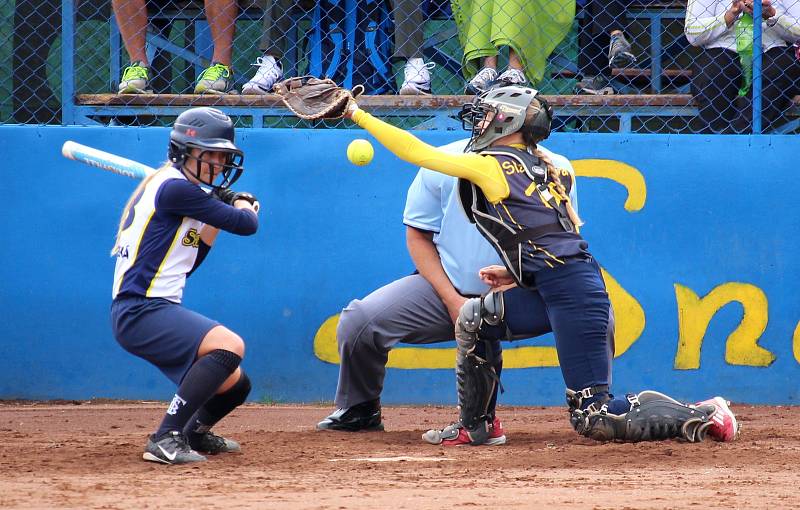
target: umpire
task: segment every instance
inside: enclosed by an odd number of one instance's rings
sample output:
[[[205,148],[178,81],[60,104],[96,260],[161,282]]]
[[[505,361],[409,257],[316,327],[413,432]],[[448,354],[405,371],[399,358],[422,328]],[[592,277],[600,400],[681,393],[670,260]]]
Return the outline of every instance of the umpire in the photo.
[[[478,277],[479,268],[501,263],[497,253],[468,220],[459,201],[455,178],[422,168],[409,188],[403,221],[406,226],[407,246],[417,272],[377,289],[363,299],[353,300],[341,313],[337,331],[339,351],[341,361],[335,403],[337,410],[316,425],[318,430],[356,431],[363,430],[383,430],[380,401],[389,352],[397,343],[424,344],[451,341],[454,337],[454,322],[467,297],[475,297],[490,290]],[[496,390],[489,408],[491,430],[488,444],[497,445],[506,443],[502,426],[494,411],[496,400]],[[557,167],[574,172],[568,160],[541,147]],[[493,346],[492,357],[498,376],[503,366],[499,340]],[[447,152],[463,153],[468,140],[464,139],[441,148]],[[537,320],[541,325],[540,335],[551,330],[546,314],[543,309]],[[571,193],[572,204],[577,205],[574,186]]]

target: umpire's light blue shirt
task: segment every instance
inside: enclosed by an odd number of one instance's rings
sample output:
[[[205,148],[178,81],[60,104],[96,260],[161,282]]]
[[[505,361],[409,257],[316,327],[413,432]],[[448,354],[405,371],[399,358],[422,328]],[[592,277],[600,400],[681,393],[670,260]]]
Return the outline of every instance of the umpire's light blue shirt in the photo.
[[[502,265],[501,260],[491,245],[484,239],[475,226],[468,221],[459,198],[456,185],[456,178],[421,167],[408,191],[403,221],[405,225],[434,233],[433,240],[436,246],[445,272],[456,289],[463,295],[480,295],[489,289],[478,277],[478,269],[493,264]],[[556,167],[566,169],[574,174],[572,166],[566,158],[550,151],[539,145],[540,149],[549,156]],[[463,153],[468,140],[463,139],[441,147],[444,151],[452,153]],[[577,201],[576,186],[573,187],[569,195],[577,211]]]

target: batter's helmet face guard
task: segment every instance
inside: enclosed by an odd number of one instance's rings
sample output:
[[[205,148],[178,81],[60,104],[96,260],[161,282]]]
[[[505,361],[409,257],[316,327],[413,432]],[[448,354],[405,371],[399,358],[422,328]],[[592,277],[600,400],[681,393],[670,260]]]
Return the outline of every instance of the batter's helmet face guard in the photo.
[[[244,154],[234,143],[234,129],[233,122],[228,116],[218,109],[206,107],[191,108],[178,116],[170,133],[169,154],[170,161],[179,166],[183,172],[194,177],[197,181],[214,189],[224,189],[229,187],[242,175]],[[225,158],[222,164],[215,158],[210,157],[210,153],[225,153]],[[210,169],[207,179],[203,179],[202,170],[204,163]],[[186,165],[189,159],[195,160],[193,165]],[[221,182],[215,182],[218,176],[222,176]]]

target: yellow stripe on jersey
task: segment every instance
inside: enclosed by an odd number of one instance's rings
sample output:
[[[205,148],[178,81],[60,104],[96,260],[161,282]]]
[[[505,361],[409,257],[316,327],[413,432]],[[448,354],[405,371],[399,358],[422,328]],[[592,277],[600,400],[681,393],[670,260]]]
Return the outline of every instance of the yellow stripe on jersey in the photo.
[[[170,255],[173,251],[177,243],[178,239],[182,237],[183,224],[190,218],[184,217],[178,227],[171,243],[150,283],[146,292],[146,297],[151,297],[151,291],[155,283],[161,274]]]
[[[553,259],[555,261],[561,264],[564,264],[564,261],[553,255],[545,249],[536,245],[531,240],[527,240],[528,244],[533,247],[534,250],[537,250],[542,252]],[[513,217],[503,202],[500,203],[511,221],[522,231],[523,228]]]
[[[114,296],[118,293],[123,279],[126,273],[133,267],[138,256],[144,234],[147,230],[147,228],[155,213],[155,210],[153,210],[148,217],[143,226],[140,233],[138,240],[137,239],[136,251],[132,259],[130,264],[126,270],[121,274],[119,278],[115,284],[114,291]]]

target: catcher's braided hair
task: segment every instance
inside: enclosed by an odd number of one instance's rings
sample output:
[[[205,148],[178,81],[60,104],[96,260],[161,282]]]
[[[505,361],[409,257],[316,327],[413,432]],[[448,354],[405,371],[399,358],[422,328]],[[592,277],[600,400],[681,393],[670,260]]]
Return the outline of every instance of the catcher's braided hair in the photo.
[[[539,158],[545,165],[549,176],[551,180],[555,185],[556,189],[565,201],[567,213],[571,221],[578,227],[584,224],[574,209],[572,205],[565,187],[561,181],[560,177],[560,173],[551,160],[545,153],[538,148],[537,144],[542,138],[536,135],[530,130],[523,128],[521,130],[523,136],[523,140],[530,150],[532,154]],[[532,118],[539,114],[543,106],[535,97],[531,102],[526,111],[526,116],[525,125],[530,124]]]

